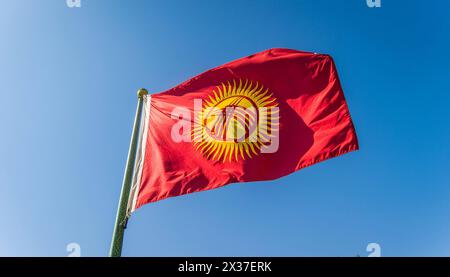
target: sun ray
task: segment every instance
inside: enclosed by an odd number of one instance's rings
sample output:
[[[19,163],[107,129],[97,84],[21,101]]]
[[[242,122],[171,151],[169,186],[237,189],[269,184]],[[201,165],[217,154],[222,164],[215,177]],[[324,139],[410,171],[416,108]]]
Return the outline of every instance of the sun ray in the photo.
[[[206,98],[202,106],[202,111],[199,112],[194,120],[194,124],[191,135],[196,151],[200,150],[205,158],[223,162],[234,162],[251,158],[259,154],[264,143],[269,142],[277,133],[279,122],[279,109],[271,109],[278,106],[277,100],[264,85],[258,82],[247,79],[234,79],[218,84]]]

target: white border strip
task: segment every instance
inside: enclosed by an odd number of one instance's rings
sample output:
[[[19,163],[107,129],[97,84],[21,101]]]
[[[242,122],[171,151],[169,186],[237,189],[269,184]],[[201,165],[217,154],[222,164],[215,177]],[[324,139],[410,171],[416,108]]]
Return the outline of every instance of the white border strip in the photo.
[[[136,204],[139,192],[142,175],[144,161],[149,127],[150,112],[151,108],[151,95],[143,95],[143,114],[141,119],[140,128],[140,134],[138,143],[138,147],[136,153],[136,163],[134,167],[133,178],[129,201],[127,214],[129,215],[136,210]]]

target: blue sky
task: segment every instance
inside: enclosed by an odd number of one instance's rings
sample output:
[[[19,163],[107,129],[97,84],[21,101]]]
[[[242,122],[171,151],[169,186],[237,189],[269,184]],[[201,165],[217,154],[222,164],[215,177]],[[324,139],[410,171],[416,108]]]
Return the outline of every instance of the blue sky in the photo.
[[[240,57],[274,47],[283,47],[330,54],[334,57],[360,141],[360,151],[318,164],[276,181],[231,185],[220,189],[173,198],[148,205],[138,210],[129,221],[123,252],[125,256],[367,256],[366,247],[371,241],[380,244],[382,256],[450,256],[450,244],[450,3],[446,1],[382,1],[382,8],[369,9],[363,0],[229,1],[156,1],[82,0],[82,7],[69,9],[64,0],[31,1],[10,0],[1,2],[0,17],[0,256],[67,256],[66,245],[74,241],[81,245],[81,256],[104,256],[108,253],[136,104],[136,89],[144,86],[152,92],[164,90],[208,69]]]

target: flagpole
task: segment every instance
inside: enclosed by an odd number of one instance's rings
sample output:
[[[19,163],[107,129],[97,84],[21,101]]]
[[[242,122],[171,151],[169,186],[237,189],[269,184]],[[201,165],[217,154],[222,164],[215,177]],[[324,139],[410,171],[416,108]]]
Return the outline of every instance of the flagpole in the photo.
[[[138,96],[138,102],[131,139],[125,171],[124,175],[119,203],[116,218],[114,230],[109,255],[111,257],[121,257],[124,233],[128,219],[127,216],[127,208],[132,182],[133,172],[136,156],[136,151],[139,138],[139,129],[143,105],[143,96],[149,94],[147,90],[142,88],[138,90],[137,94]]]

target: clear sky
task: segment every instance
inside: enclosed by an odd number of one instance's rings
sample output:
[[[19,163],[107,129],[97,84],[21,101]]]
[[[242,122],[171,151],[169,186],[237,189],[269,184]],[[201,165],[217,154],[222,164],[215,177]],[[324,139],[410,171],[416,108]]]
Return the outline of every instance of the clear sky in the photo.
[[[231,185],[215,190],[173,198],[144,206],[133,215],[126,231],[123,256],[367,256],[366,247],[371,241],[381,245],[381,256],[450,256],[450,1],[382,1],[382,8],[368,9],[365,0],[311,0],[277,1],[238,0],[210,1],[157,1],[81,0],[81,8],[67,8],[65,0],[28,1],[24,0],[1,0],[0,8],[0,256],[67,256],[66,245],[73,242],[80,244],[82,256],[104,256],[108,253],[137,100],[136,89],[145,87],[152,92],[164,90],[208,69],[243,56],[274,47],[283,47],[330,54],[334,57],[359,138],[361,150],[318,164],[276,181]]]

